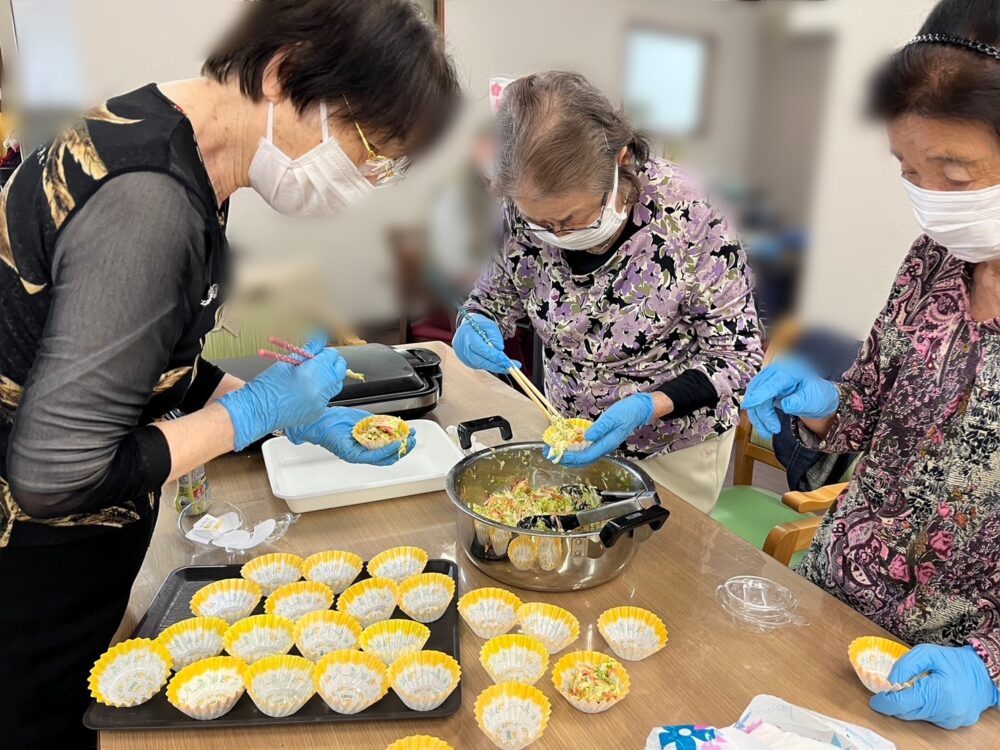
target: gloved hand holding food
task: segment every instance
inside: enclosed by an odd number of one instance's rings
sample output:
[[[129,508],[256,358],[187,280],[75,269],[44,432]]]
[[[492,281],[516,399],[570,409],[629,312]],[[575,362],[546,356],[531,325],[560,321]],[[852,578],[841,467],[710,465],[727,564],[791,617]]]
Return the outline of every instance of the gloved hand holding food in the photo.
[[[654,415],[654,403],[653,396],[647,393],[639,393],[627,397],[615,403],[603,413],[583,436],[592,444],[582,450],[569,450],[562,454],[560,464],[568,466],[587,466],[603,456],[614,451],[638,429],[643,426],[651,423]],[[547,456],[554,459],[556,455],[548,448]]]
[[[506,372],[512,367],[521,367],[520,363],[509,358],[504,352],[504,342],[501,330],[496,322],[481,314],[473,313],[467,316],[475,321],[475,325],[466,320],[460,325],[453,339],[453,347],[460,360],[469,367],[498,374]],[[491,343],[487,343],[476,329],[477,325]]]
[[[750,421],[760,434],[767,439],[781,430],[780,420],[775,410],[775,403],[787,414],[812,419],[822,419],[835,413],[839,404],[839,391],[834,384],[819,377],[807,362],[794,356],[775,361],[751,380],[742,402],[742,408],[747,411]]]
[[[924,720],[946,729],[954,729],[973,725],[988,708],[1000,706],[1000,693],[982,660],[971,646],[949,647],[922,643],[900,658],[893,667],[888,678],[891,683],[906,683],[914,680],[912,687],[900,691],[879,693],[870,698],[870,707],[878,712],[906,720]]]
[[[276,429],[285,429],[310,423],[321,417],[330,400],[341,391],[347,370],[346,362],[336,349],[326,348],[327,339],[324,334],[310,340],[305,349],[314,356],[298,365],[278,362],[242,387],[223,396],[218,402],[229,412],[234,428],[234,448],[240,450]]]
[[[349,463],[388,466],[393,464],[415,447],[416,437],[407,424],[398,418],[372,414],[365,411],[341,407],[331,407],[317,420],[309,424],[285,430],[286,435],[293,444],[311,443],[323,447]]]

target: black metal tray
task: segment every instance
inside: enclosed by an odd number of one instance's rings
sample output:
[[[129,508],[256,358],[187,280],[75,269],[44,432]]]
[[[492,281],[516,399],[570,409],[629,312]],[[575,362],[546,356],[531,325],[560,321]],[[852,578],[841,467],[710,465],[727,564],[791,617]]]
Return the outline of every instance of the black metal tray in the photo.
[[[139,706],[128,708],[116,708],[92,702],[84,716],[84,725],[93,730],[206,728],[219,727],[328,722],[421,719],[450,716],[461,706],[461,682],[442,705],[432,711],[420,712],[407,708],[392,690],[377,703],[357,714],[345,715],[332,711],[317,693],[297,713],[285,718],[269,717],[258,710],[246,693],[231,711],[217,719],[206,721],[191,719],[168,703],[165,688],[151,700]],[[169,575],[130,637],[154,638],[172,624],[193,616],[189,608],[190,599],[199,588],[215,580],[239,577],[240,565],[181,567]],[[446,652],[459,661],[459,621],[457,609],[457,565],[452,561],[435,559],[428,562],[424,572],[444,573],[456,580],[456,595],[442,617],[427,626],[432,633],[424,649]],[[409,619],[397,608],[393,615],[393,619]],[[365,568],[356,580],[362,580],[369,577]],[[253,613],[263,613],[263,601]],[[294,646],[290,653],[299,654]]]

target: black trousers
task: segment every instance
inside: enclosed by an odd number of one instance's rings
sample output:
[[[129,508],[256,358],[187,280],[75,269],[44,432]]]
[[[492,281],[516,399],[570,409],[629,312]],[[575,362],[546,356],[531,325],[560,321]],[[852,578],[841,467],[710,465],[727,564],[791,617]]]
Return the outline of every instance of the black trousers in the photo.
[[[156,508],[142,519],[121,529],[111,529],[81,540],[35,547],[9,547],[0,549],[0,746],[6,750],[43,750],[89,748],[96,746],[96,734],[83,727],[82,716],[89,703],[88,675],[92,665],[109,644],[124,615],[132,586],[148,548],[156,516]]]

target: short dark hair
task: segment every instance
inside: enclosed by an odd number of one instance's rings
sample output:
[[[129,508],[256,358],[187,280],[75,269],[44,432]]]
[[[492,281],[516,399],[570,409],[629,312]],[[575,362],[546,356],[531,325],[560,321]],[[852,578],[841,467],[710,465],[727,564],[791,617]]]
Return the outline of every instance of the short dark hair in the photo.
[[[914,114],[932,118],[974,121],[984,123],[1000,136],[1000,61],[983,53],[957,45],[932,42],[921,42],[901,48],[884,63],[874,76],[869,99],[869,112],[882,119],[891,120],[907,114]],[[954,36],[992,46],[1000,46],[1000,0],[941,0],[929,14],[918,34]]]
[[[457,107],[460,87],[440,34],[415,3],[408,0],[258,0],[249,4],[242,19],[204,63],[203,74],[222,83],[237,78],[243,94],[256,102],[262,98],[263,75],[275,54],[285,52],[277,72],[283,89],[300,113],[323,100],[328,103],[334,116],[347,121],[351,116],[342,104],[345,96],[355,117],[377,142],[397,142],[410,154],[421,150],[437,137]]]

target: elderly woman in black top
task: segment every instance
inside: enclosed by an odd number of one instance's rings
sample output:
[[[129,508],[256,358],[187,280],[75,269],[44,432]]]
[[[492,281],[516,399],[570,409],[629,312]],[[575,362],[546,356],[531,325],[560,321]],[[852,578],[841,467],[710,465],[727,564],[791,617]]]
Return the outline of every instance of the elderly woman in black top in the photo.
[[[347,365],[322,339],[310,343],[315,357],[297,367],[279,363],[246,385],[198,358],[203,337],[215,324],[226,269],[225,223],[229,196],[250,186],[280,212],[293,215],[325,215],[354,202],[405,168],[405,160],[427,146],[452,110],[458,86],[437,32],[405,0],[274,0],[251,4],[238,28],[207,61],[201,79],[147,86],[98,106],[27,158],[0,195],[0,596],[0,717],[4,747],[76,747],[92,742],[81,726],[89,667],[109,642],[121,618],[153,528],[160,486],[202,463],[283,427],[294,440],[320,443],[349,460],[383,464],[396,460],[399,446],[366,453],[349,436],[361,413],[325,408],[342,384]],[[178,407],[188,415],[169,422],[152,421]]]

